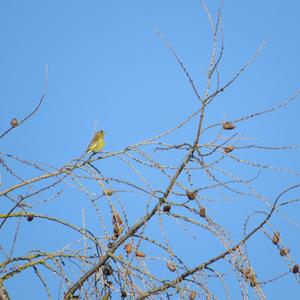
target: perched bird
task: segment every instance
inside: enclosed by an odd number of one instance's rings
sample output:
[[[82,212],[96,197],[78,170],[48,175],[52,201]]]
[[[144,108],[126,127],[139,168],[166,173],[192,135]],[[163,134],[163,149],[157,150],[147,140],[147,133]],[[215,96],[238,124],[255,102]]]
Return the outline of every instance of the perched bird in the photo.
[[[98,152],[103,148],[105,144],[104,140],[104,136],[105,132],[102,130],[96,132],[88,147],[86,151],[86,153],[94,153]]]

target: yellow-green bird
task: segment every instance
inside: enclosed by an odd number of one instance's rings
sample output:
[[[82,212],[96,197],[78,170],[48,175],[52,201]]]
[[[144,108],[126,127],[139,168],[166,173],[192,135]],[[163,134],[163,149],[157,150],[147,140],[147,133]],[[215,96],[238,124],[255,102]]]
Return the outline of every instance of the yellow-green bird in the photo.
[[[103,148],[105,144],[104,139],[105,132],[102,130],[96,132],[88,147],[86,151],[86,153],[94,153],[98,152]]]

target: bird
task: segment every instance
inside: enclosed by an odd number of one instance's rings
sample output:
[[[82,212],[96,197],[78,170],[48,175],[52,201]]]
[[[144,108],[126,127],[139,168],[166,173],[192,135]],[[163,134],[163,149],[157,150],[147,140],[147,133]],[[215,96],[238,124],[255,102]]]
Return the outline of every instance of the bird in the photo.
[[[95,154],[95,153],[100,151],[104,146],[105,145],[104,138],[105,132],[102,130],[96,132],[88,147],[86,151],[86,155],[87,153],[91,153]]]

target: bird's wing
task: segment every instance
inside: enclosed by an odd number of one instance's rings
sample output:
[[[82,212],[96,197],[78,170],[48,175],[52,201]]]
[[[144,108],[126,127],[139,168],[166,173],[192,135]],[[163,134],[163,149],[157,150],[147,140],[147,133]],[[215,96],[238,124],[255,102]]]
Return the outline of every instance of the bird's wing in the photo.
[[[91,146],[97,142],[97,135],[95,135],[89,144],[88,148],[87,146],[87,152],[91,147]]]
[[[98,137],[96,134],[91,141],[89,145],[89,147],[95,143],[97,142],[98,138]]]

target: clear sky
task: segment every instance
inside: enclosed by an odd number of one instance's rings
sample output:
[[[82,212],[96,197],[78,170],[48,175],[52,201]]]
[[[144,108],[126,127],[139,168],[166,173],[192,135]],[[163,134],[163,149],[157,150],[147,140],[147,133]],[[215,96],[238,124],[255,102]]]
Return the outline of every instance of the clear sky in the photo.
[[[22,1],[0,1],[0,80],[1,84],[0,95],[1,102],[0,119],[1,132],[8,128],[11,118],[16,117],[20,119],[35,107],[43,91],[46,64],[48,64],[48,92],[44,103],[34,118],[2,140],[1,151],[14,154],[23,158],[43,161],[58,167],[82,153],[96,129],[101,128],[107,131],[107,151],[114,151],[154,135],[173,126],[197,109],[197,102],[185,76],[171,54],[155,33],[155,27],[168,39],[189,70],[202,93],[205,81],[204,73],[208,65],[212,41],[208,20],[202,9],[199,1],[192,0],[110,1],[93,0],[85,1],[72,0],[59,1],[55,0],[47,1],[32,0]],[[251,56],[263,40],[267,40],[267,45],[245,74],[225,92],[209,111],[207,124],[227,118],[232,119],[279,103],[300,88],[299,72],[300,60],[299,17],[300,1],[241,1],[225,0],[223,15],[225,50],[220,72],[222,83],[226,82]],[[295,101],[289,107],[251,123],[251,127],[242,126],[241,133],[248,137],[257,137],[257,144],[278,145],[299,144],[299,101]],[[291,275],[266,287],[265,292],[269,299],[282,299],[288,290],[291,294],[290,299],[296,299],[300,291],[295,279]],[[46,299],[44,290],[28,290],[29,278],[25,276],[23,280],[8,281],[7,286],[14,300],[25,299]],[[272,199],[282,189],[299,181],[299,177],[291,176],[258,183],[257,187]],[[300,170],[299,156],[297,151],[284,152],[269,158],[272,164]],[[290,221],[279,219],[277,224],[287,224],[290,246],[293,250],[294,258],[300,261],[299,248],[299,228]],[[74,220],[81,224],[81,214],[70,216],[74,211],[65,202],[49,212],[54,214],[59,207],[59,216]],[[26,252],[30,249],[31,234],[19,240],[18,246]],[[267,253],[257,254],[258,266],[272,266],[272,261],[265,261]],[[237,241],[241,235],[242,224],[237,231],[230,222],[226,225]],[[222,223],[222,214],[216,202],[211,208],[214,217]],[[278,262],[279,268],[273,271],[273,276],[288,269],[273,252]],[[290,212],[292,218],[299,219],[299,205],[295,204]],[[193,137],[183,130],[184,136],[179,136],[178,141]],[[3,187],[10,186],[12,182],[7,182],[2,169]],[[55,239],[49,225],[47,239]],[[253,210],[243,212],[240,225],[245,218]],[[63,237],[58,237],[60,246],[64,244]],[[34,228],[35,235],[40,236],[39,228]],[[83,201],[77,204],[79,209],[84,206]],[[210,7],[215,14],[215,4]],[[259,248],[259,238],[254,248]],[[259,157],[260,161],[269,156]],[[23,172],[25,179],[29,175]]]

